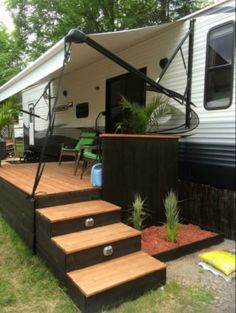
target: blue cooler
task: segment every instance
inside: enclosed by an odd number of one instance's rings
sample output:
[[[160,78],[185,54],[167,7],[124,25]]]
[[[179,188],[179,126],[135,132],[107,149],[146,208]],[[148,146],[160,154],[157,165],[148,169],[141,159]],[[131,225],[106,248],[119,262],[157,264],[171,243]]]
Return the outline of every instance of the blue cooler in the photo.
[[[93,165],[91,172],[91,183],[93,187],[101,187],[102,185],[102,164],[100,163],[96,163],[98,164]]]

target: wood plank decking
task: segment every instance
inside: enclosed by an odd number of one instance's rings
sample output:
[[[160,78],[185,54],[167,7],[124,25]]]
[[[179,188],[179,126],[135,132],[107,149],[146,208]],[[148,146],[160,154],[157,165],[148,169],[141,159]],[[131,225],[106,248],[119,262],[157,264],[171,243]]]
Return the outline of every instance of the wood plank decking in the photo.
[[[89,171],[85,173],[83,179],[80,179],[80,175],[74,176],[74,162],[65,162],[60,166],[58,166],[58,162],[54,163],[47,163],[44,170],[42,177],[37,190],[36,191],[36,198],[38,198],[49,195],[53,195],[61,193],[70,193],[76,191],[82,191],[92,189],[90,179]],[[25,193],[29,195],[31,194],[32,190],[38,163],[32,163],[28,164],[5,164],[0,167],[0,177],[12,184]]]

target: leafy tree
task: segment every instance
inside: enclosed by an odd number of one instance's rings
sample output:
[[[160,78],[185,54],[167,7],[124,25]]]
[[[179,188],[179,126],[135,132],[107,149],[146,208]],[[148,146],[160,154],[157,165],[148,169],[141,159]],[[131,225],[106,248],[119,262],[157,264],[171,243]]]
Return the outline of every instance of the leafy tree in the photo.
[[[10,100],[9,100],[4,103],[4,104],[0,106],[0,140],[1,138],[3,129],[7,126],[10,127],[8,126],[14,125],[15,121],[15,118],[20,109],[20,105],[16,104]]]
[[[12,77],[19,71],[21,67],[21,63],[19,58],[18,49],[16,48],[16,44],[12,35],[8,33],[5,26],[1,23],[0,24],[0,85],[4,84],[7,81]]]
[[[28,56],[30,60],[35,59],[45,51],[57,41],[66,35],[69,29],[78,27],[82,31],[89,33],[120,30],[157,24],[170,21],[192,12],[199,8],[208,1],[204,0],[127,0],[49,0],[6,0],[8,7],[12,14],[16,30],[15,36],[17,44],[20,50],[24,52],[21,56]]]

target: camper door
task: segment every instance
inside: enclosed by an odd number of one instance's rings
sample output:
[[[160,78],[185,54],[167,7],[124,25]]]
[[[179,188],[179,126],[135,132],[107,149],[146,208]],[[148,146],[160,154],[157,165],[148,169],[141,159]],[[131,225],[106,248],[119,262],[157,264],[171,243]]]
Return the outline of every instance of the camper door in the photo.
[[[34,105],[35,104],[31,103],[29,105],[29,114],[30,112],[29,117],[29,145],[32,146],[34,145],[34,138],[35,118],[32,114],[34,114]]]

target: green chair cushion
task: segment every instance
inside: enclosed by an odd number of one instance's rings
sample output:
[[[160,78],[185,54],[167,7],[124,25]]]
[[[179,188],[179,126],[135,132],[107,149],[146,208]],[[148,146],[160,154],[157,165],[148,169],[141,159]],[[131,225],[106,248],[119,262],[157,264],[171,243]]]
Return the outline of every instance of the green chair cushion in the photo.
[[[84,150],[83,155],[84,158],[93,160],[97,160],[97,155],[91,152],[92,151]]]
[[[88,145],[92,145],[94,142],[96,135],[96,133],[81,133],[79,142],[76,145],[74,149],[77,151],[79,151],[81,147],[81,146]]]

